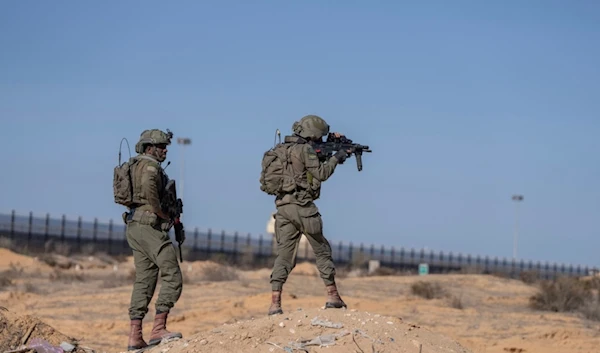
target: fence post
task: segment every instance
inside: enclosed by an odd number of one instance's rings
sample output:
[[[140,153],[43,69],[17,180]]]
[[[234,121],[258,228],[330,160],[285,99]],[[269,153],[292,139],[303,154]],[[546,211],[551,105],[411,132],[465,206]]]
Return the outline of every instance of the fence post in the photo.
[[[235,231],[234,236],[234,246],[233,253],[237,258],[238,250],[238,239],[239,235],[237,231]]]
[[[262,256],[262,248],[263,240],[263,236],[261,233],[259,236],[259,244],[258,255],[259,257]]]
[[[364,246],[362,242],[360,243],[359,252],[360,255],[358,260],[361,262],[360,266],[361,264],[362,266],[362,261],[364,261]]]
[[[352,265],[353,253],[353,246],[352,242],[349,243],[348,252],[349,250],[348,262],[351,266]]]
[[[338,247],[337,258],[339,258],[335,261],[343,261],[342,256],[342,241],[339,241],[338,243]]]
[[[391,257],[390,261],[393,268],[395,264],[395,249],[393,245],[391,248]]]
[[[61,223],[61,242],[64,242],[65,238],[65,233],[66,221],[66,217],[63,213]]]
[[[28,242],[30,242],[32,237],[32,231],[33,217],[33,213],[31,210],[29,214],[28,235]]]
[[[96,218],[94,219],[93,230],[93,244],[96,245],[97,245],[97,239],[98,223],[98,219]]]
[[[385,250],[383,244],[380,249],[380,259],[378,259],[382,262],[385,261]]]
[[[212,229],[209,228],[207,234],[207,254],[209,254],[210,255],[212,251]]]
[[[80,250],[81,250],[81,244],[82,226],[82,217],[80,216],[78,217],[77,232],[77,243]]]
[[[16,211],[13,209],[11,213],[11,218],[10,233],[10,237],[13,238],[14,238],[15,229],[15,225]]]
[[[111,219],[109,220],[108,239],[108,254],[112,254],[112,242],[113,224],[113,220]]]
[[[50,217],[49,213],[46,214],[45,227],[45,232],[44,237],[45,241],[47,241],[49,236],[49,225]]]
[[[370,258],[372,259],[374,255],[374,244],[371,244],[370,249]]]
[[[196,250],[197,250],[197,246],[199,233],[198,227],[195,227],[194,234],[194,238],[193,249]]]
[[[220,252],[223,253],[224,253],[224,246],[225,236],[225,232],[223,229],[221,233],[220,244]]]

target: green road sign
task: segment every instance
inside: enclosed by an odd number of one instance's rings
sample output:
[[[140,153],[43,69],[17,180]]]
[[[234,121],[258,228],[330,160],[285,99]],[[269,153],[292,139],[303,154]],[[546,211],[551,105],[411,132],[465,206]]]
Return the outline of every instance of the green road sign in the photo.
[[[419,265],[419,275],[425,275],[429,274],[429,268],[428,264],[424,263],[420,264]]]

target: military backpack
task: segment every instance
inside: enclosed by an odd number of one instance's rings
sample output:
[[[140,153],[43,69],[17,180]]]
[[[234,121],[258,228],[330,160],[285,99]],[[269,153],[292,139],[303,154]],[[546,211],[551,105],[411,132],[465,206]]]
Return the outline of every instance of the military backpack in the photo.
[[[120,204],[129,208],[133,203],[133,180],[132,176],[133,172],[133,168],[137,161],[137,158],[130,158],[129,160],[119,165],[114,168],[113,185],[114,199],[115,203]]]
[[[295,144],[287,143],[280,143],[264,153],[262,161],[262,168],[260,176],[260,189],[264,192],[270,195],[278,195],[284,193],[289,193],[295,191],[296,187],[295,174],[292,167],[291,154],[291,148]]]

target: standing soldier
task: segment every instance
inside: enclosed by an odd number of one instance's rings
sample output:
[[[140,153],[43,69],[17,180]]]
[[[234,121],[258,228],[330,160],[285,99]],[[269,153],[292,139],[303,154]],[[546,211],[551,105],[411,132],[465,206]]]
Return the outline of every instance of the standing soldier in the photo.
[[[171,144],[172,132],[166,133],[157,129],[143,131],[135,148],[138,155],[130,159],[128,167],[131,182],[130,186],[131,200],[128,204],[129,210],[123,216],[126,223],[126,238],[133,252],[136,274],[129,307],[130,327],[128,350],[133,350],[157,344],[164,338],[183,338],[180,332],[169,332],[166,328],[167,317],[170,310],[178,300],[182,292],[182,275],[174,248],[168,233],[172,224],[170,218],[163,209],[161,204],[165,196],[165,188],[168,178],[161,166],[167,155],[167,145]],[[154,294],[160,271],[161,289],[155,305],[156,313],[148,344],[144,341],[142,331],[142,321],[148,311],[148,306]]]
[[[305,235],[314,252],[318,270],[326,288],[326,308],[343,308],[347,307],[338,292],[335,280],[335,271],[330,244],[323,234],[323,225],[320,213],[313,201],[319,198],[321,183],[327,180],[333,173],[338,164],[342,164],[352,151],[341,150],[324,163],[320,162],[313,146],[315,143],[322,142],[324,136],[328,135],[330,127],[323,119],[315,115],[308,115],[292,125],[293,136],[286,136],[283,144],[277,146],[265,154],[261,176],[261,190],[277,197],[275,203],[277,210],[275,217],[275,236],[277,244],[277,255],[270,279],[272,290],[272,299],[268,314],[270,315],[283,313],[281,306],[281,295],[283,286],[296,264],[296,256],[301,235]],[[272,161],[277,159],[285,161],[280,164]]]

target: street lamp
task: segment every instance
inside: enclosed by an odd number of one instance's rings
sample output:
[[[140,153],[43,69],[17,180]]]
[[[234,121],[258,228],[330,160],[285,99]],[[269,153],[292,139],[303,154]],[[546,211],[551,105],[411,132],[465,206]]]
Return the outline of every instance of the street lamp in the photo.
[[[517,256],[517,243],[519,227],[518,215],[519,207],[519,203],[523,201],[524,200],[524,196],[522,195],[516,194],[512,196],[512,199],[515,203],[515,227],[513,245],[513,259],[516,260]]]
[[[191,143],[191,139],[189,138],[177,138],[177,144],[182,145],[181,152],[180,183],[181,187],[180,188],[179,197],[183,199],[184,193],[184,154],[185,146],[190,145]]]

